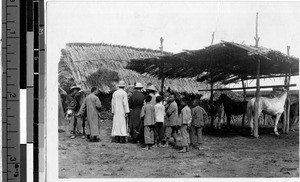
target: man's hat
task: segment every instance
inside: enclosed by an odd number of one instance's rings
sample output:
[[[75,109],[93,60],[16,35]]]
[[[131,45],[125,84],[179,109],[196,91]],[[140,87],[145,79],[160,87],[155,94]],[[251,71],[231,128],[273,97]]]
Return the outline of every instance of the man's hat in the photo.
[[[70,93],[75,89],[77,89],[79,92],[81,89],[81,88],[75,85],[70,88]]]
[[[143,88],[143,85],[142,84],[138,82],[138,84],[137,82],[134,88]]]
[[[157,92],[157,90],[154,85],[150,85],[147,89],[147,90],[151,90]]]
[[[118,82],[120,83],[117,84],[118,87],[125,87],[126,86],[125,81],[122,80]]]

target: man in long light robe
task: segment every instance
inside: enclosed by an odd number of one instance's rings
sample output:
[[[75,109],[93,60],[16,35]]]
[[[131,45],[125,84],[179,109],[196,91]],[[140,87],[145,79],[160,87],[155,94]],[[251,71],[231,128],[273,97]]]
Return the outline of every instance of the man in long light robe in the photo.
[[[113,93],[111,107],[112,105],[113,121],[112,132],[112,136],[115,137],[115,142],[118,143],[125,143],[126,141],[126,136],[128,136],[128,125],[127,120],[129,111],[129,107],[127,94],[124,90],[125,86],[125,82],[124,81],[120,81],[118,85],[119,89]]]
[[[98,94],[99,90],[95,87],[93,87],[91,91],[92,93],[86,97],[81,106],[79,111],[77,115],[78,117],[83,115],[85,112],[86,110],[87,116],[87,124],[86,129],[87,139],[92,142],[96,142],[99,141],[98,135],[99,137],[100,133],[100,114],[98,110],[101,108],[101,103],[99,99],[96,95]]]

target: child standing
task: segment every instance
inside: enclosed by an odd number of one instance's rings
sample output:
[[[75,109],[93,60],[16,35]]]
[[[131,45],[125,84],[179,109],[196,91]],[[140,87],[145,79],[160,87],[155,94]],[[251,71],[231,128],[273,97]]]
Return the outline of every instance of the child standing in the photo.
[[[163,127],[164,122],[165,112],[165,108],[161,101],[162,101],[162,97],[161,96],[157,96],[156,99],[156,105],[154,106],[155,110],[155,117],[156,121],[155,125],[156,133],[156,137],[157,137],[155,142],[157,142],[159,148],[162,144],[163,139],[164,141],[164,125]]]
[[[199,150],[203,149],[202,148],[203,141],[202,136],[202,129],[208,116],[204,109],[201,107],[200,106],[200,101],[197,99],[196,98],[193,102],[192,116],[191,131],[191,139],[193,146]]]
[[[188,131],[188,126],[191,124],[192,120],[191,110],[187,104],[188,100],[188,98],[184,97],[181,102],[182,106],[183,107],[181,111],[180,118],[181,123],[180,130],[181,136],[183,140],[182,143],[183,149],[179,151],[180,153],[184,153],[189,151],[190,139]]]
[[[146,147],[143,149],[147,150],[151,149],[151,148],[154,143],[154,135],[155,117],[155,111],[154,106],[150,103],[152,98],[149,94],[145,98],[146,104],[142,107],[141,114],[140,116],[144,123],[144,135]]]

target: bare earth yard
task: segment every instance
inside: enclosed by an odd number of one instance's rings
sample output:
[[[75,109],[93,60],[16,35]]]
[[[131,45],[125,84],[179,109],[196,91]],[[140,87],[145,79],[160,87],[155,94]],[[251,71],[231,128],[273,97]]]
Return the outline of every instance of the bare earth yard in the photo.
[[[155,148],[150,151],[144,151],[136,145],[131,143],[121,144],[111,143],[110,133],[112,124],[110,120],[105,120],[101,126],[101,142],[95,143],[89,143],[79,137],[73,140],[69,139],[69,132],[59,132],[59,178],[66,178],[137,178],[144,177],[165,178],[174,177],[178,178],[185,177],[299,177],[299,129],[295,132],[291,132],[287,135],[282,134],[277,138],[273,133],[273,128],[259,128],[260,139],[253,139],[249,137],[249,128],[233,127],[231,131],[219,130],[211,130],[207,129],[204,133],[205,149],[201,151],[195,149],[188,153],[180,154],[177,149],[173,147],[165,148]]]

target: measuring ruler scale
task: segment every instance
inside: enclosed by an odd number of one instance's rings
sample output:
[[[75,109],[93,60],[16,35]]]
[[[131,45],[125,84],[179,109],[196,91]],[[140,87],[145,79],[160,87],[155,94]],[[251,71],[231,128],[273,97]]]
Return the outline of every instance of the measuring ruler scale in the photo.
[[[20,80],[20,31],[19,12],[20,14],[19,5],[19,1],[11,0],[6,1],[2,1],[2,30],[2,67],[3,71],[2,78],[2,161],[3,161],[2,165],[3,171],[2,175],[3,181],[20,181]]]

